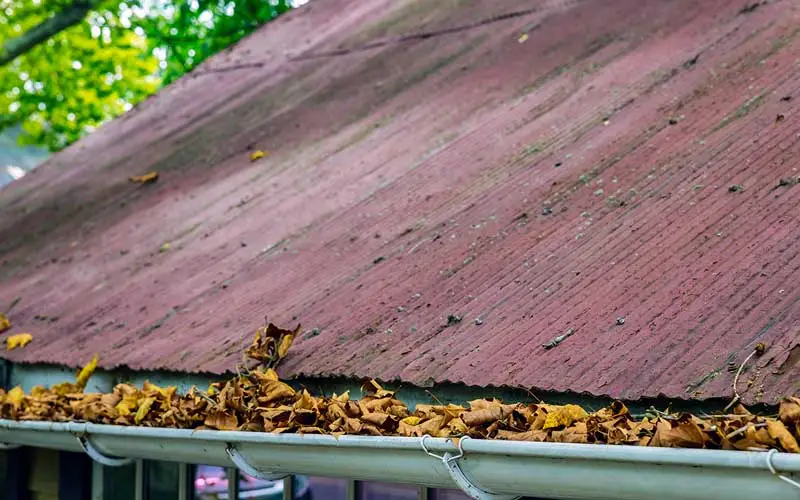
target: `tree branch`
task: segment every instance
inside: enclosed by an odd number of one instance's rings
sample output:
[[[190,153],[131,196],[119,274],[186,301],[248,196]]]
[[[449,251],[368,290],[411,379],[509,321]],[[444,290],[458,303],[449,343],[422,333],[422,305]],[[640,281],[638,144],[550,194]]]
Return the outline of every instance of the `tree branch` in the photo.
[[[23,54],[57,34],[66,29],[81,22],[91,10],[100,4],[104,0],[74,0],[72,4],[29,30],[18,37],[6,41],[0,49],[0,67],[4,66]]]

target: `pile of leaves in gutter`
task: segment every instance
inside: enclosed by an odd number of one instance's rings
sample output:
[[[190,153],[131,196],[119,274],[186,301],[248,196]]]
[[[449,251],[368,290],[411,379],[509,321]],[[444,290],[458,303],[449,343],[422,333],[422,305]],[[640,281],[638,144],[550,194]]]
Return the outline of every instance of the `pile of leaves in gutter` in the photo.
[[[469,437],[489,439],[739,450],[768,450],[772,448],[787,452],[800,453],[800,398],[790,397],[781,401],[777,416],[753,415],[740,404],[730,414],[702,416],[656,412],[641,419],[634,418],[622,402],[613,402],[610,406],[591,413],[576,405],[550,405],[542,403],[505,403],[496,399],[471,400],[468,405],[420,404],[413,410],[374,380],[363,384],[361,400],[352,399],[348,393],[326,397],[314,397],[305,389],[297,390],[279,379],[274,366],[287,352],[299,330],[283,330],[271,324],[258,330],[254,343],[246,350],[247,357],[258,362],[257,367],[243,369],[241,374],[229,380],[212,384],[206,392],[193,388],[185,395],[176,394],[176,387],[159,387],[147,382],[141,387],[120,383],[109,393],[85,393],[84,389],[97,364],[97,356],[78,373],[74,382],[65,382],[49,388],[37,387],[25,395],[20,386],[0,395],[0,416],[8,420],[83,421],[115,425],[309,434],[397,436]]]

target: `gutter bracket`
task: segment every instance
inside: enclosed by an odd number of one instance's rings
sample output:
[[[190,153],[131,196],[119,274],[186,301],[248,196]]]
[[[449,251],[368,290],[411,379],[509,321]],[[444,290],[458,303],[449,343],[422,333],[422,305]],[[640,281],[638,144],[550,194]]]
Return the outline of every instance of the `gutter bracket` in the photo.
[[[506,495],[494,493],[481,488],[474,484],[465,474],[458,463],[460,459],[464,457],[465,453],[463,449],[463,440],[472,439],[468,436],[461,437],[458,441],[458,447],[459,453],[456,455],[447,452],[442,455],[438,455],[429,451],[425,444],[425,440],[431,436],[426,434],[421,437],[420,444],[424,452],[428,455],[441,460],[455,483],[466,495],[475,500],[515,500],[522,497],[511,495]]]
[[[226,448],[226,452],[229,458],[240,471],[252,477],[265,480],[274,481],[286,478],[290,474],[283,473],[263,472],[257,469],[247,462],[247,461],[233,445],[228,444]]]
[[[797,482],[781,474],[777,471],[772,462],[773,455],[778,453],[778,450],[773,448],[768,452],[766,456],[766,460],[767,466],[771,473],[779,479],[799,489],[800,489],[800,483]]]
[[[80,445],[84,452],[94,461],[106,466],[113,467],[117,467],[126,465],[132,463],[133,459],[129,458],[108,457],[95,448],[87,436],[77,436]]]

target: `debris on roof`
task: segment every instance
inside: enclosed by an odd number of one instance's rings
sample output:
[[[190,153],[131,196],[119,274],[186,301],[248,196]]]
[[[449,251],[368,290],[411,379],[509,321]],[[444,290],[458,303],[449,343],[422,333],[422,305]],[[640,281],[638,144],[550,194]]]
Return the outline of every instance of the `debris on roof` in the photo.
[[[36,387],[27,396],[19,386],[6,393],[0,389],[0,418],[19,420],[80,421],[116,425],[282,433],[423,437],[464,437],[524,441],[582,443],[755,451],[776,450],[800,454],[800,398],[786,398],[781,402],[778,416],[764,417],[752,414],[740,404],[735,407],[733,413],[698,417],[687,413],[677,414],[650,409],[647,416],[635,419],[623,403],[616,401],[607,407],[591,413],[576,404],[550,405],[541,402],[508,404],[496,399],[477,399],[464,406],[449,404],[418,404],[413,412],[390,390],[371,379],[361,387],[362,399],[354,400],[348,393],[316,398],[305,389],[297,390],[280,380],[275,369],[265,367],[278,361],[286,352],[281,346],[290,345],[298,330],[284,330],[270,324],[258,331],[255,341],[247,352],[248,358],[266,362],[227,381],[212,384],[206,393],[193,387],[186,395],[179,395],[174,387],[162,388],[146,381],[141,388],[120,383],[109,393],[84,393],[83,389],[97,365],[97,356],[78,373],[75,383],[61,383],[49,389]],[[264,356],[265,338],[271,340],[270,356]]]

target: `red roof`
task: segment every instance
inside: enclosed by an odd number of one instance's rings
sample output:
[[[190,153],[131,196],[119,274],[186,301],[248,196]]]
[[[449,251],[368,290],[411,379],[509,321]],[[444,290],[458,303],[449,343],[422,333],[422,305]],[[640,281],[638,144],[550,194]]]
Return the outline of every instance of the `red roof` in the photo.
[[[27,177],[0,192],[0,298],[23,297],[12,316],[17,331],[32,332],[34,343],[6,355],[12,361],[79,365],[99,351],[102,366],[220,373],[233,368],[264,317],[287,327],[299,320],[306,330],[281,368],[285,376],[367,376],[426,385],[438,382],[527,387],[634,399],[662,395],[678,398],[730,397],[733,372],[759,341],[768,344],[767,353],[750,362],[739,383],[747,401],[769,401],[800,388],[800,329],[798,137],[798,5],[784,0],[741,11],[745,1],[548,1],[537,11],[523,1],[467,3],[330,0],[299,9],[273,23],[129,113],[61,153]],[[154,170],[162,175],[156,184],[136,187],[126,178]],[[549,350],[542,346],[568,330],[574,333]],[[268,157],[250,163],[251,150],[268,150]]]

